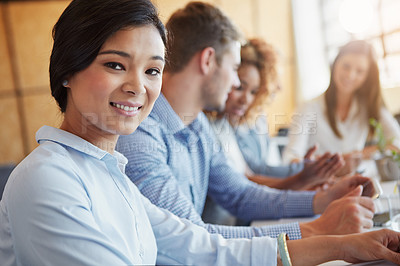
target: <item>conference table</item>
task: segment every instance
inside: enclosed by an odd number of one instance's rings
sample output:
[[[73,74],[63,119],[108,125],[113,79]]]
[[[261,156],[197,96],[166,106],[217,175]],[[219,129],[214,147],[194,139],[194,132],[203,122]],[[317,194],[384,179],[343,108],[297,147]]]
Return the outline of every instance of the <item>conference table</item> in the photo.
[[[381,182],[380,177],[376,168],[374,160],[363,160],[357,169],[362,172],[362,175],[367,176],[372,178],[376,187],[378,191],[379,189],[381,194],[380,199],[374,200],[379,204],[376,204],[376,208],[379,212],[380,205],[378,201],[388,197],[393,197],[396,193],[398,197],[399,192],[397,186],[397,181],[389,181]],[[276,224],[296,222],[308,222],[318,217],[319,216],[314,217],[298,218],[288,218],[276,220],[267,220],[253,221],[250,226],[260,226]],[[321,265],[326,266],[340,266],[347,265],[384,266],[392,266],[396,264],[381,260],[372,262],[355,264],[348,263],[340,260],[335,260],[337,261],[333,261],[321,264]],[[396,224],[391,224],[393,225],[386,226],[386,228],[397,229],[400,227]],[[378,230],[385,227],[374,227],[370,230]]]

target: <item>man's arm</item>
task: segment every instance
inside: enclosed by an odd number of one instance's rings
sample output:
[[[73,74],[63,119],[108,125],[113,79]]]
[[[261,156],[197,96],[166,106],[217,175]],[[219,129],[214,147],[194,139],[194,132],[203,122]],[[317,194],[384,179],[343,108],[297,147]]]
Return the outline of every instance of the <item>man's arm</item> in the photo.
[[[250,181],[243,175],[235,171],[229,164],[224,154],[221,149],[213,149],[217,144],[214,134],[206,134],[205,139],[207,139],[209,150],[213,151],[210,159],[209,186],[209,195],[218,203],[230,212],[242,219],[246,220],[273,219],[310,216],[314,215],[313,208],[313,198],[316,192],[304,191],[285,191],[258,185]],[[207,123],[203,123],[204,132],[212,132],[207,127]]]
[[[128,176],[138,187],[143,195],[147,197],[154,204],[158,206],[169,210],[177,216],[188,219],[194,223],[203,227],[212,233],[220,233],[226,238],[237,238],[242,237],[247,238],[266,235],[275,237],[281,232],[290,232],[291,239],[296,239],[301,237],[299,227],[297,223],[287,225],[269,226],[256,228],[250,227],[235,227],[209,224],[205,224],[202,220],[193,203],[182,190],[168,162],[169,158],[164,140],[164,136],[160,133],[159,128],[155,122],[150,122],[146,120],[139,127],[134,134],[127,136],[121,136],[118,142],[117,149],[127,157],[129,161],[126,171]],[[151,130],[147,130],[145,122],[151,124]]]

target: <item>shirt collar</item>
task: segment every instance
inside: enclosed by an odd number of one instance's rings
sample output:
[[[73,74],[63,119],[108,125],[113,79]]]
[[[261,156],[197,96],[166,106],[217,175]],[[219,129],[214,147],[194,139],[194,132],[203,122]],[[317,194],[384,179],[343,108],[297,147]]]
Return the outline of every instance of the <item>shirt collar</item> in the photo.
[[[127,158],[115,150],[113,155],[112,155],[83,139],[73,134],[63,130],[56,128],[48,126],[43,126],[37,131],[36,136],[36,141],[40,144],[46,141],[54,142],[62,145],[67,146],[81,152],[101,160],[108,155],[116,158],[120,167],[121,167],[127,163]]]
[[[176,113],[171,106],[165,96],[161,93],[154,105],[152,112],[150,116],[157,117],[156,119],[160,121],[164,125],[168,128],[169,131],[173,134],[185,129],[185,125],[181,119]],[[201,123],[203,123],[206,118],[204,113],[200,112],[200,113],[192,123],[187,127],[189,127],[197,131],[201,130]]]
[[[336,121],[339,123],[348,123],[353,121],[353,119],[359,119],[360,115],[363,112],[360,109],[359,101],[354,97],[353,98],[351,102],[350,108],[348,112],[348,114],[345,120],[343,122],[340,118],[338,114],[336,114]]]
[[[359,107],[359,101],[355,98],[357,97],[353,97],[349,112],[349,117],[351,117],[355,116],[360,112]]]
[[[158,120],[164,125],[173,133],[175,133],[185,128],[185,126],[180,118],[175,112],[165,97],[161,92],[155,103],[152,111],[150,115],[150,116],[157,117],[156,119]]]

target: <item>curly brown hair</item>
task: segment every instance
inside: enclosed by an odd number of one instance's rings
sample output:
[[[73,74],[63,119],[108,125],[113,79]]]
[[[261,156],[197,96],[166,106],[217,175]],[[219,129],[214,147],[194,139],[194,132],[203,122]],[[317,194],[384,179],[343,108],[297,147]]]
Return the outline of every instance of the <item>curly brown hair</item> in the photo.
[[[278,54],[273,46],[260,38],[253,38],[248,40],[241,48],[241,63],[239,68],[246,65],[254,65],[257,69],[260,75],[260,86],[254,101],[247,110],[243,117],[240,118],[239,124],[255,124],[257,116],[265,111],[268,102],[267,99],[269,95],[268,87],[277,80],[278,76],[277,66]],[[205,110],[204,113],[212,120],[220,118],[225,114],[222,112]]]
[[[241,118],[240,123],[255,123],[256,118],[260,113],[264,112],[267,104],[267,100],[269,93],[269,85],[275,82],[278,77],[277,65],[278,57],[276,50],[273,46],[262,39],[258,38],[251,38],[246,44],[242,46],[241,53],[241,66],[248,65],[252,65],[256,67],[260,75],[260,87],[255,97],[254,101],[248,109],[243,117]]]

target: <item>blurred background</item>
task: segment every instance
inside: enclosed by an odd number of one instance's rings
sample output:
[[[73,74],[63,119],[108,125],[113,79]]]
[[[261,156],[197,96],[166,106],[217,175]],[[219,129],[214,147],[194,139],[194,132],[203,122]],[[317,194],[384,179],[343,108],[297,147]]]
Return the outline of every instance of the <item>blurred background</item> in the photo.
[[[219,7],[231,18],[247,37],[262,37],[277,48],[282,56],[282,90],[269,107],[268,116],[271,136],[275,134],[279,128],[287,126],[297,105],[324,92],[329,82],[329,67],[339,47],[351,39],[366,39],[372,43],[378,53],[384,99],[390,111],[394,114],[400,114],[400,0],[245,0],[215,0],[210,2]],[[0,9],[0,164],[16,164],[37,146],[35,139],[35,133],[42,125],[59,126],[62,116],[50,94],[48,72],[48,65],[52,42],[51,30],[58,17],[70,1],[48,0],[50,1],[1,1]],[[189,2],[185,0],[152,0],[158,7],[162,18],[165,22],[171,13]]]

